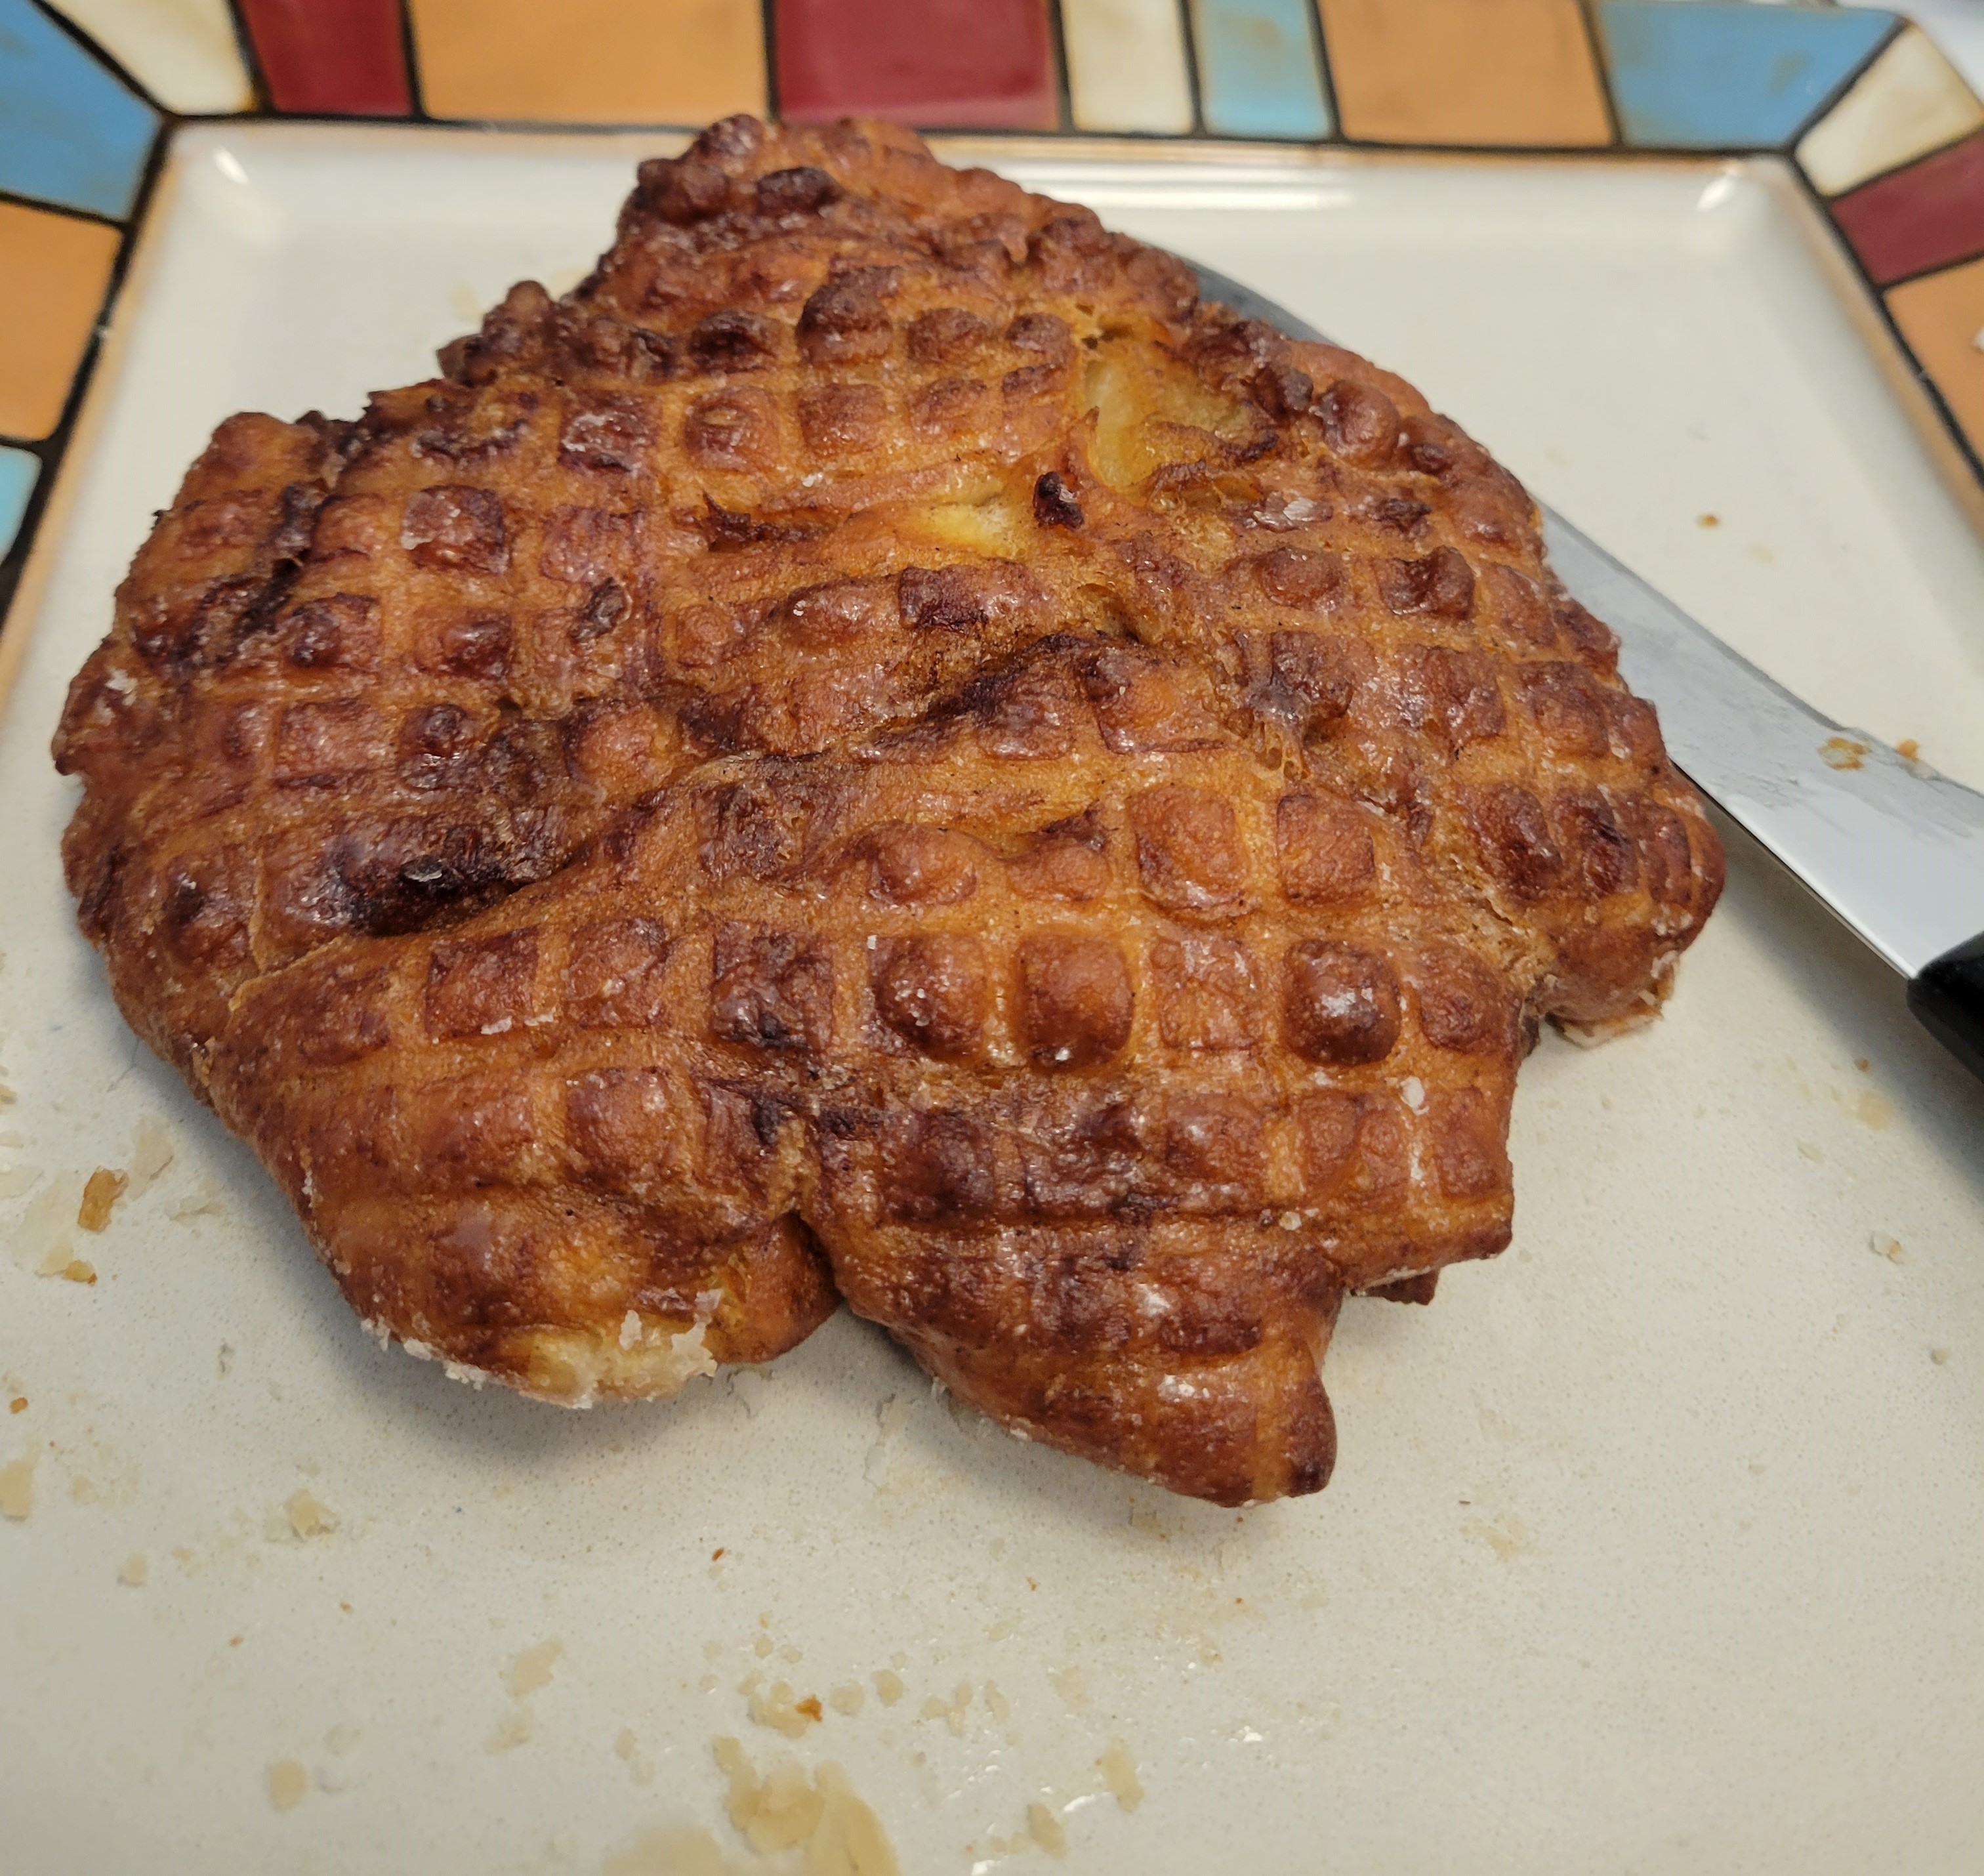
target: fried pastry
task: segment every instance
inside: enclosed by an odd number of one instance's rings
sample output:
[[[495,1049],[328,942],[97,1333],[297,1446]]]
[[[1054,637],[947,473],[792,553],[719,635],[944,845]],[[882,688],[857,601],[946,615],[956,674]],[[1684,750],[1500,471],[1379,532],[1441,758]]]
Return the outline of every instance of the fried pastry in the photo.
[[[794,1346],[842,1299],[899,1337],[938,1379],[1016,1431],[1226,1504],[1319,1488],[1336,1441],[1317,1368],[1346,1290],[1424,1299],[1439,1267],[1509,1241],[1508,1113],[1516,1066],[1545,1017],[1594,1035],[1651,1017],[1721,884],[1714,833],[1616,668],[1613,636],[1553,580],[1520,485],[1403,381],[1336,347],[1295,342],[1207,304],[1177,260],[876,122],[783,131],[732,118],[642,172],[600,267],[563,300],[520,285],[427,383],[377,396],[357,423],[237,416],[221,426],[119,589],[114,630],[74,682],[55,757],[84,787],[64,847],[69,880],[129,1021],[261,1155],[364,1321],[458,1371],[561,1402],[673,1393],[692,1375]]]

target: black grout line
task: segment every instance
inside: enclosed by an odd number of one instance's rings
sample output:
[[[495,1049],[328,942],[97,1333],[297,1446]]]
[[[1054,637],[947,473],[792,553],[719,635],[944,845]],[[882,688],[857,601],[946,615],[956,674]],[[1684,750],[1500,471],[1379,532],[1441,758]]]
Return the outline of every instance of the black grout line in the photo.
[[[369,128],[410,129],[445,135],[463,132],[508,134],[615,136],[646,134],[692,134],[706,127],[706,120],[674,122],[640,119],[604,122],[596,120],[508,119],[492,118],[450,118],[323,112],[273,113],[251,119],[240,114],[190,115],[174,120],[175,126],[239,125],[246,122],[326,127],[355,126]]]
[[[15,445],[39,458],[40,469],[21,516],[13,543],[4,559],[0,561],[0,642],[4,642],[13,596],[36,535],[67,441],[66,432],[60,428],[40,443]]]
[[[1920,164],[1924,164],[1984,135],[1984,129],[1972,127],[1945,142],[1912,156],[1885,169],[1869,175],[1838,194],[1825,199],[1829,202],[1842,201],[1875,184],[1903,173]]]
[[[776,0],[760,0],[761,29],[762,40],[762,63],[765,84],[765,119],[769,123],[779,122],[781,101],[779,80],[778,39],[776,28]]]
[[[95,62],[101,65],[140,100],[163,116],[169,117],[174,113],[117,58],[109,52],[96,39],[45,0],[30,0],[31,5]]]
[[[1884,295],[1900,287],[1984,260],[1984,245],[1976,250],[1919,268],[1884,283],[1873,283],[1871,274],[1868,277],[1876,294]]]
[[[1322,0],[1309,0],[1309,8],[1314,29],[1315,59],[1320,88],[1331,129],[1324,139],[1312,140],[1319,146],[1332,142],[1342,136],[1342,119],[1328,49],[1326,29],[1322,12]]]
[[[619,128],[588,123],[550,125],[528,120],[511,122],[491,119],[441,119],[397,113],[270,111],[264,112],[186,113],[171,120],[173,128],[183,125],[297,124],[330,126],[356,125],[372,127],[406,127],[445,129],[473,129],[532,130],[555,129],[583,130]]]
[[[1949,401],[1901,329],[1888,304],[1887,295],[1894,288],[1968,263],[1962,260],[1952,260],[1883,285],[1876,282],[1829,210],[1829,204],[1795,163],[1789,163],[1795,184],[1817,208],[1820,217],[1872,304],[1876,316],[1892,335],[1916,382],[1926,391],[1945,429],[1980,484],[1984,484],[1984,455],[1963,431]],[[1984,258],[1983,249],[1970,259]]]
[[[1933,149],[1922,153],[1861,182],[1829,200],[1843,201],[1880,183],[1903,175],[1920,166],[1925,165],[1966,144],[1984,140],[1984,129],[1974,129]]]
[[[118,216],[0,187],[0,201],[64,218],[122,230],[136,213],[136,203],[142,186],[142,172],[141,169],[139,191],[134,191],[132,210],[125,216]],[[169,116],[159,129],[169,129],[173,120]]]
[[[266,73],[246,16],[243,0],[226,0],[229,16],[233,25],[236,43],[249,78],[253,99],[251,111],[257,114],[276,115]]]
[[[1339,135],[1325,143],[1309,147],[1339,149],[1371,154],[1396,153],[1435,156],[1467,156],[1487,159],[1574,158],[1587,161],[1635,162],[1714,161],[1718,159],[1735,159],[1779,154],[1775,146],[1723,145],[1707,148],[1597,143],[1549,144],[1479,144],[1389,141]]]
[[[1072,134],[1074,128],[1071,86],[1065,43],[1065,31],[1060,0],[1041,0],[1048,36],[1050,59],[1054,86],[1057,116],[1056,134]]]
[[[410,116],[415,121],[428,121],[431,115],[427,109],[409,0],[395,0],[395,8],[399,25],[399,37],[409,100]]]
[[[1603,34],[1597,15],[1597,0],[1578,0],[1578,9],[1611,137],[1613,148],[1625,148],[1627,139],[1620,114]]]
[[[1807,133],[1828,115],[1872,65],[1899,38],[1909,22],[1899,15],[1892,19],[1890,29],[1803,119],[1779,147],[1788,155]]]
[[[1201,75],[1195,32],[1191,15],[1191,0],[1175,0],[1185,63],[1192,127],[1190,136],[1203,138],[1208,133],[1204,108]],[[1141,133],[1160,136],[1165,133]]]
[[[1980,483],[1984,483],[1984,452],[1972,442],[1957,420],[1955,411],[1929,371],[1909,344],[1888,307],[1884,293],[1876,289],[1872,294],[1878,314],[1898,345],[1915,382],[1928,394],[1933,408],[1964,460]]]

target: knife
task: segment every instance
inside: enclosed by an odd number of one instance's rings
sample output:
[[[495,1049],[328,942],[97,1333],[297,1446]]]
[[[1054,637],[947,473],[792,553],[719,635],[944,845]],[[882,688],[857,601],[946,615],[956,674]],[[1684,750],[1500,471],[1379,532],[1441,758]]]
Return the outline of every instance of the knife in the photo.
[[[1974,1073],[1984,1079],[1984,797],[1861,732],[1843,727],[1815,711],[1730,648],[1553,510],[1540,508],[1550,563],[1571,594],[1619,633],[1620,671],[1635,693],[1657,705],[1669,754],[1684,772],[1852,931],[1907,979],[1907,1004],[1924,1027]],[[1191,264],[1204,295],[1299,340],[1322,341],[1317,329],[1265,297],[1210,269]]]

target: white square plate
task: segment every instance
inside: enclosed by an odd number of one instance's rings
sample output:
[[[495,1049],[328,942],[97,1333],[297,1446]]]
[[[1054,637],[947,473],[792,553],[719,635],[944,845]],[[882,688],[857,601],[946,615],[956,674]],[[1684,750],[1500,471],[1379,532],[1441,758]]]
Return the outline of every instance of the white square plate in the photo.
[[[697,1828],[756,1868],[724,1817],[712,1740],[736,1734],[755,1761],[840,1762],[914,1875],[993,1870],[1030,1854],[1029,1806],[1084,1872],[1974,1871],[1984,1813],[1984,1096],[1912,1028],[1895,982],[1740,843],[1726,899],[1653,1029],[1591,1053],[1548,1037],[1523,1072],[1515,1122],[1517,1237],[1501,1260],[1449,1272],[1429,1311],[1353,1301],[1327,1364],[1342,1451],[1325,1495],[1235,1514],[1175,1499],[1002,1436],[940,1397],[881,1334],[843,1315],[776,1368],[698,1384],[675,1405],[572,1415],[462,1387],[366,1339],[260,1170],[124,1029],[62,888],[56,846],[74,797],[45,754],[67,679],[107,626],[116,581],[213,423],[238,408],[356,414],[368,388],[410,381],[515,277],[568,286],[604,243],[639,146],[628,140],[218,125],[181,133],[0,666],[20,660],[0,727],[8,879],[0,925],[0,1464],[33,1458],[30,1515],[0,1523],[0,1868],[13,1871],[717,1871],[716,1855],[652,1834]],[[1775,166],[1248,156],[1090,159],[1004,144],[974,153],[1269,293],[1423,385],[1548,499],[1812,702],[1984,784],[1984,555],[1811,210]],[[34,1274],[92,1166],[126,1166],[162,1125],[175,1157],[81,1253],[93,1287]],[[750,1674],[826,1703],[796,1739],[752,1720]],[[1145,1795],[1127,1809],[1097,1764],[1120,1740]]]

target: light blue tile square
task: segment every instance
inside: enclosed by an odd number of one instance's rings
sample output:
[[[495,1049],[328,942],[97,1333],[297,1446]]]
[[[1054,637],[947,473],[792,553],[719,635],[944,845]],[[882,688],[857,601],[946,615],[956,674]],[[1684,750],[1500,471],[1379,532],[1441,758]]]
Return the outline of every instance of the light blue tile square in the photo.
[[[39,460],[32,454],[12,448],[0,448],[0,559],[4,559],[15,543],[22,518],[39,474]]]
[[[0,0],[0,188],[34,199],[121,219],[132,206],[157,125],[158,115],[28,0]]]
[[[1788,144],[1878,48],[1894,26],[1894,15],[1885,12],[1706,0],[1602,0],[1597,16],[1621,130],[1629,145],[1685,149],[1770,148]]]
[[[1225,135],[1285,139],[1317,139],[1332,134],[1333,122],[1322,80],[1318,29],[1311,0],[1191,0],[1191,8],[1203,116],[1208,129]]]

